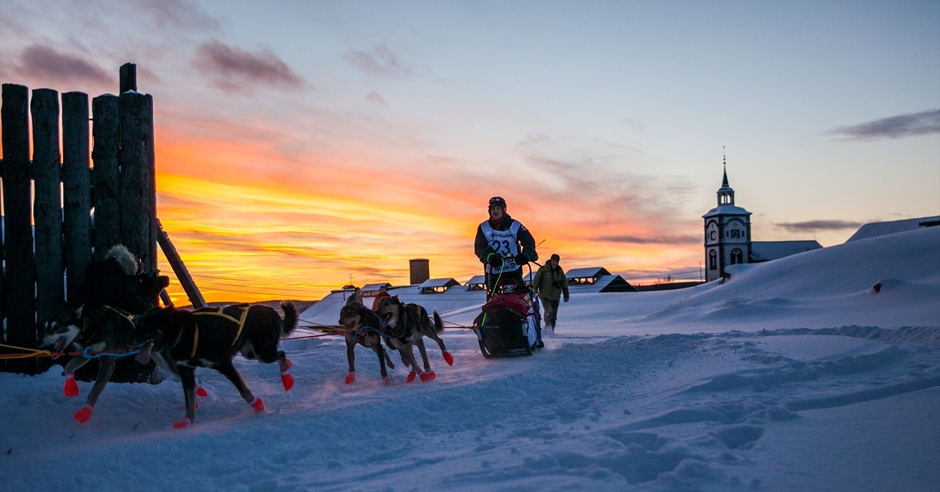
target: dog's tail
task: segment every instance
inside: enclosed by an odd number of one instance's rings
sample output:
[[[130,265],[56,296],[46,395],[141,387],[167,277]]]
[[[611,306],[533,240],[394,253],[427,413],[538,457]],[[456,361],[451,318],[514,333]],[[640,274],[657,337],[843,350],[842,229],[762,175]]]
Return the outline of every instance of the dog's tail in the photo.
[[[298,314],[296,307],[292,301],[285,301],[280,303],[280,306],[284,313],[284,317],[281,326],[281,338],[284,338],[290,335],[297,326]]]
[[[433,309],[433,314],[435,329],[435,333],[439,334],[444,331],[444,326],[441,318],[437,311]]]

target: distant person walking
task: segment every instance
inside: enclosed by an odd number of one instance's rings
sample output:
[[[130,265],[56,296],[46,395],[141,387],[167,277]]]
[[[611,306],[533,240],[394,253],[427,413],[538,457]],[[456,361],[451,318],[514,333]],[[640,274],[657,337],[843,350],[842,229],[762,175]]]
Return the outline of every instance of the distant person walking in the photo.
[[[564,270],[559,265],[560,256],[554,253],[548,262],[537,271],[532,284],[543,305],[545,326],[550,328],[554,333],[557,316],[559,301],[563,294],[564,302],[568,302],[569,298],[568,284]]]

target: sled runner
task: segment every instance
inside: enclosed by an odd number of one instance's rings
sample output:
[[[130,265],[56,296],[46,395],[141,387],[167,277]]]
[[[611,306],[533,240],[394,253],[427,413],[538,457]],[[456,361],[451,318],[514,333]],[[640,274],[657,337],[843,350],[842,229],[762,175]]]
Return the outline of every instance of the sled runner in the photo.
[[[484,358],[526,355],[531,355],[539,346],[540,317],[532,293],[502,293],[495,296],[484,304],[481,314],[474,320],[473,329],[477,337]]]

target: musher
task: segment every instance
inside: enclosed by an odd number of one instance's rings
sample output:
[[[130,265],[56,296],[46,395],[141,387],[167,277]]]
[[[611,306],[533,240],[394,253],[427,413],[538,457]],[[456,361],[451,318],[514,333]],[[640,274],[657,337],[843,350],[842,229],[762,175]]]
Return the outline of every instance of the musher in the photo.
[[[520,293],[526,291],[521,266],[538,259],[534,239],[527,229],[519,222],[508,215],[506,201],[497,195],[489,200],[489,219],[481,223],[477,230],[474,249],[476,255],[485,266],[487,282],[487,300],[498,293],[496,288],[500,285],[513,285],[513,291]]]

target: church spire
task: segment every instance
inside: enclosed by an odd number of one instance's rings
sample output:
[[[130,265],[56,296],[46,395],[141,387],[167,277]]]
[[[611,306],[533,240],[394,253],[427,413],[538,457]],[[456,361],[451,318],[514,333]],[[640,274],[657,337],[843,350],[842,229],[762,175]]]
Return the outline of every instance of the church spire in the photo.
[[[723,177],[722,186],[724,188],[728,188],[729,186],[727,175],[726,166],[726,155],[725,148],[723,145],[723,167],[724,173]]]
[[[726,163],[726,154],[723,146],[723,174],[722,187],[717,192],[718,206],[727,205],[734,205],[734,191],[729,185],[727,176]]]

